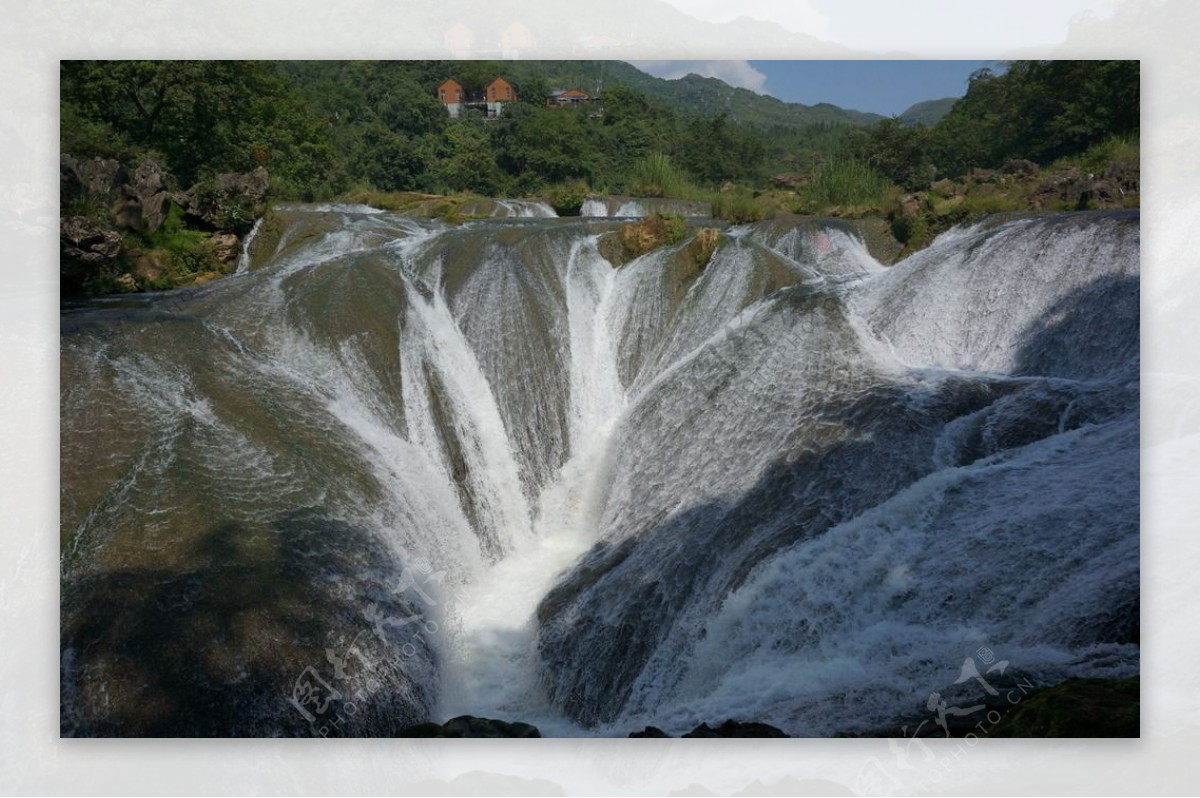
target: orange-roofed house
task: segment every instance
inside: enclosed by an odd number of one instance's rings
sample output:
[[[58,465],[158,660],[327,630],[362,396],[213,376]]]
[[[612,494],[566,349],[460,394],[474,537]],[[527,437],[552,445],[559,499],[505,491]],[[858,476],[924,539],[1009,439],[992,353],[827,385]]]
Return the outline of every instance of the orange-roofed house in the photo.
[[[485,87],[484,92],[488,110],[488,116],[499,116],[502,111],[504,103],[517,102],[517,94],[511,85],[503,77],[497,77]]]
[[[463,88],[458,82],[451,78],[442,83],[438,88],[438,98],[446,108],[450,116],[455,118],[459,116],[459,112],[465,99]]]
[[[557,90],[548,95],[547,100],[547,105],[559,107],[578,106],[591,100],[590,95],[577,88],[573,88],[566,90]]]

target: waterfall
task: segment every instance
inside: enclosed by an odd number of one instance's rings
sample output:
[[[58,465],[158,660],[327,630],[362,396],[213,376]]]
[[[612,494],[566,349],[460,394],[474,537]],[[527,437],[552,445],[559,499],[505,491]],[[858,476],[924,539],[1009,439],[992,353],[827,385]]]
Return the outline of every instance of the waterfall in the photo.
[[[254,224],[243,240],[242,245],[237,264],[236,273],[241,274],[249,270],[250,262],[250,246],[260,230],[264,216],[255,220]]]
[[[491,215],[495,217],[544,218],[557,217],[556,213],[548,204],[538,201],[516,200],[497,200]]]
[[[965,656],[986,646],[1036,681],[1138,672],[1138,213],[1078,213],[995,220],[955,229],[898,265],[881,266],[850,223],[777,220],[728,229],[711,254],[687,240],[624,262],[610,260],[621,224],[585,204],[584,219],[556,219],[541,203],[499,200],[496,213],[528,221],[476,220],[457,226],[342,205],[279,207],[276,252],[240,277],[193,289],[63,310],[62,334],[63,727],[70,734],[320,734],[340,711],[334,734],[390,735],[415,722],[466,713],[533,722],[549,735],[623,735],[648,723],[676,732],[729,717],[767,721],[799,736],[877,729],[922,709],[930,692],[969,700],[968,686],[952,685]]]
[[[606,217],[609,215],[607,205],[602,199],[594,197],[587,197],[583,203],[580,210],[580,216],[587,217]]]
[[[612,215],[615,217],[634,217],[639,218],[647,215],[643,206],[639,201],[630,200],[622,203]]]

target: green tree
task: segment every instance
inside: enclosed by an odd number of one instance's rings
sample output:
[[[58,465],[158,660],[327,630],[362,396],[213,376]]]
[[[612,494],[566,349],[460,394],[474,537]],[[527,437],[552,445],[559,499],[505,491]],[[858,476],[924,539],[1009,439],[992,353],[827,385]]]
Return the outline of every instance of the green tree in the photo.
[[[468,190],[485,195],[502,194],[506,184],[505,177],[496,164],[489,139],[483,128],[485,124],[482,120],[465,120],[450,124],[446,131],[433,174],[434,187],[445,193]]]
[[[391,131],[378,122],[365,125],[358,131],[356,151],[352,157],[352,170],[355,176],[368,182],[376,188],[386,191],[406,191],[427,189],[429,185],[428,169],[433,154],[416,142]]]
[[[495,131],[493,142],[497,149],[496,160],[507,173],[518,178],[521,190],[532,190],[547,183],[557,183],[576,178],[591,179],[595,170],[595,152],[577,113],[562,109],[534,108],[520,103],[505,111],[497,123],[493,123]]]
[[[927,187],[933,178],[935,170],[931,157],[931,134],[925,126],[908,126],[897,117],[882,120],[868,130],[856,129],[850,136],[850,148],[852,156],[861,160],[890,180],[908,191],[915,191]]]
[[[998,167],[1009,158],[1026,158],[1042,164],[1078,153],[1113,136],[1138,135],[1140,107],[1140,64],[1134,61],[1012,61],[1003,75],[983,69],[971,76],[966,94],[933,129],[934,159],[942,173],[957,175],[972,167]]]

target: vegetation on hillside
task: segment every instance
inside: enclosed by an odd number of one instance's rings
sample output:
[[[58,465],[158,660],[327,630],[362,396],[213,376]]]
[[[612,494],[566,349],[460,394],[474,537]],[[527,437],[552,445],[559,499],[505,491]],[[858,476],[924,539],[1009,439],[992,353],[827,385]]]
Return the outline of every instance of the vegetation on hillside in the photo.
[[[60,64],[61,151],[78,159],[117,158],[129,171],[149,160],[170,173],[181,187],[200,184],[219,174],[267,167],[273,198],[308,201],[353,198],[428,211],[433,195],[446,198],[437,214],[456,219],[468,196],[541,196],[563,215],[576,214],[589,192],[711,201],[715,217],[734,222],[752,221],[780,211],[849,217],[886,216],[897,239],[913,250],[949,225],[1000,210],[1128,207],[1138,203],[1139,63],[1135,61],[1017,61],[998,73],[983,69],[971,76],[966,94],[945,112],[946,100],[931,103],[933,124],[921,124],[919,114],[880,120],[826,106],[790,105],[702,77],[665,82],[618,62],[323,61],[67,61]],[[453,120],[436,96],[436,86],[452,75],[473,95],[497,75],[507,77],[521,98],[491,120],[472,107]],[[579,108],[548,108],[543,101],[550,88],[577,86],[600,98]],[[170,247],[138,240],[139,247],[176,252],[171,272],[179,272],[198,250],[181,227]],[[93,208],[63,207],[63,216],[99,217]],[[252,219],[216,227],[243,236]]]

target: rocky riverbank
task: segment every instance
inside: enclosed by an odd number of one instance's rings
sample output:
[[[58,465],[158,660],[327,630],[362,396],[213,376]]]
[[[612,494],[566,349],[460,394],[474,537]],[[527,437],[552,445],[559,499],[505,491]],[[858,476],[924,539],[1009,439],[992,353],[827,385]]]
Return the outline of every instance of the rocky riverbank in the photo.
[[[60,161],[60,274],[62,295],[125,293],[197,285],[236,271],[244,238],[266,210],[270,178],[263,166],[247,173],[220,174],[184,188],[152,159],[144,159],[132,168],[114,159],[78,159],[64,153]]]
[[[984,694],[971,703],[975,710],[967,714],[946,713],[942,723],[930,723],[930,713],[872,732],[857,734],[839,733],[835,737],[943,737],[960,738],[968,736],[1047,738],[1137,737],[1140,733],[1140,678],[1125,679],[1072,678],[1049,687],[1029,687],[995,696]],[[542,736],[536,726],[521,722],[509,722],[466,715],[442,723],[423,723],[410,727],[400,734],[404,737],[446,737],[525,738]],[[728,719],[714,727],[704,722],[679,737],[684,738],[787,738],[792,736],[769,724]],[[675,736],[654,725],[627,734],[629,738],[671,738]]]

